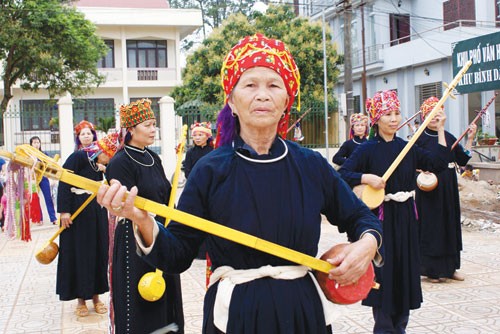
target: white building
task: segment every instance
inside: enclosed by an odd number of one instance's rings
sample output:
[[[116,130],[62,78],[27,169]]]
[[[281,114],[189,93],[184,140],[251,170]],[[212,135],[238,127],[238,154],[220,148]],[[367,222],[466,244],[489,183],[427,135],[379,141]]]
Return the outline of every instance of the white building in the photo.
[[[299,12],[316,20],[325,20],[332,30],[333,37],[339,48],[339,53],[344,55],[345,7],[352,3],[351,37],[352,55],[353,108],[350,112],[364,112],[362,100],[380,90],[396,89],[401,100],[403,117],[409,118],[418,110],[422,101],[429,96],[441,96],[445,89],[441,82],[450,82],[454,76],[452,68],[452,52],[454,43],[500,31],[499,12],[500,0],[452,0],[446,1],[426,0],[304,0]],[[475,116],[475,110],[480,110],[495,94],[494,90],[457,95],[457,100],[448,99],[444,105],[447,112],[447,130],[459,137]],[[500,98],[489,109],[490,127],[482,130],[500,138]],[[344,72],[342,72],[334,94],[339,100],[344,92]],[[365,53],[366,93],[364,94],[362,79],[363,69],[363,48]],[[400,136],[404,138],[410,132],[408,128],[401,130]],[[345,138],[345,133],[338,138]]]
[[[181,40],[203,25],[201,11],[194,9],[170,9],[167,0],[79,0],[74,3],[78,10],[84,13],[85,17],[96,25],[98,34],[109,48],[109,52],[98,64],[100,74],[104,74],[107,80],[90,95],[73,99],[73,124],[85,118],[97,125],[99,117],[116,117],[117,106],[137,99],[146,97],[152,100],[155,111],[159,112],[157,102],[163,97],[168,96],[174,87],[181,84]],[[37,93],[23,91],[17,83],[13,90],[13,99],[10,104],[10,109],[19,111],[22,119],[23,113],[31,113],[40,116],[27,123],[18,119],[6,120],[6,123],[13,121],[17,124],[6,124],[6,149],[11,150],[16,144],[26,143],[26,136],[32,133],[49,132],[49,122],[52,117],[58,117],[55,103],[48,104],[48,93],[42,90]],[[61,148],[57,143],[52,149],[52,153],[60,151],[65,152],[64,147],[68,145],[72,152],[73,139],[68,143],[62,139],[63,131],[69,131],[72,139],[72,126],[65,123],[61,125]],[[173,108],[167,118],[158,120],[170,129],[169,134],[174,137],[174,124],[167,124],[175,118]],[[8,131],[19,131],[25,134],[20,138],[17,133],[7,134]],[[170,153],[175,164],[174,142]],[[4,87],[0,86],[1,96]]]

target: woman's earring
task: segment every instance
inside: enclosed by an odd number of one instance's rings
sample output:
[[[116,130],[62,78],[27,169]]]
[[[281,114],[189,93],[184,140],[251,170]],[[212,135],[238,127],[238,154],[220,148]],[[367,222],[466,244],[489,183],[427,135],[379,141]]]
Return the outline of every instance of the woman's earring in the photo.
[[[231,111],[231,114],[233,118],[236,118],[237,116],[236,112],[235,114],[234,111]]]

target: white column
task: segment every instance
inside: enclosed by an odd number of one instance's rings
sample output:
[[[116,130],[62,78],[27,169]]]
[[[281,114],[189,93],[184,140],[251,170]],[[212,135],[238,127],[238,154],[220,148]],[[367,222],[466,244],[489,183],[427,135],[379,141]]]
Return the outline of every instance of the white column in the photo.
[[[176,119],[174,107],[174,99],[169,96],[164,96],[158,101],[160,109],[161,128],[159,129],[161,141],[161,156],[162,162],[166,175],[169,181],[175,170],[176,164],[176,157],[175,148],[177,143],[176,132]]]
[[[74,141],[73,123],[73,104],[71,95],[68,92],[64,97],[60,98],[57,103],[59,111],[59,131],[60,135],[61,157],[61,163],[63,163],[74,150],[75,140]]]
[[[16,110],[16,105],[12,103],[12,99],[8,102],[6,110],[3,116],[4,143],[4,149],[11,152],[15,151],[15,129],[20,128],[20,110],[18,113]]]

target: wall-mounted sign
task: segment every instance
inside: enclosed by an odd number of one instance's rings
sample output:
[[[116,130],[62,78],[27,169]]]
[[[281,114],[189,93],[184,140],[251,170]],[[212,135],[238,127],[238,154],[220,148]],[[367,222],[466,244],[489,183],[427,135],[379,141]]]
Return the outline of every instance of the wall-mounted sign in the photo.
[[[472,65],[462,78],[456,87],[456,90],[461,93],[467,93],[500,89],[500,32],[494,33],[462,41],[452,44],[452,62],[454,77],[468,60],[472,60]]]

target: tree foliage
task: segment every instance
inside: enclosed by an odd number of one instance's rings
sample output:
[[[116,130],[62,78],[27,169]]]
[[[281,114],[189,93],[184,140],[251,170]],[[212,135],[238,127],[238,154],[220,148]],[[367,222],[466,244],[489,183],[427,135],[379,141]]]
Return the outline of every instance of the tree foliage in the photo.
[[[5,110],[12,96],[12,86],[20,81],[22,89],[35,92],[42,88],[47,90],[51,98],[68,92],[75,96],[80,96],[89,92],[104,81],[97,71],[97,62],[107,53],[107,48],[101,38],[97,36],[95,26],[71,5],[71,1],[57,0],[0,0],[0,60],[4,94],[0,108],[1,116]]]
[[[172,8],[193,8],[200,9],[202,13],[203,23],[203,36],[206,37],[207,31],[211,31],[221,25],[224,20],[228,18],[232,14],[237,13],[241,13],[245,15],[249,15],[255,3],[255,0],[170,0],[169,3]],[[188,50],[192,45],[192,40],[187,39],[184,41],[188,44],[184,46]]]
[[[324,102],[324,77],[322,24],[317,22],[311,22],[304,18],[296,17],[290,6],[270,6],[265,14],[257,13],[247,16],[240,13],[231,15],[220,27],[216,29],[203,41],[202,45],[187,58],[187,63],[183,73],[183,85],[177,87],[173,90],[172,95],[176,102],[176,108],[180,114],[187,105],[195,105],[205,114],[212,114],[211,120],[223,105],[224,94],[221,85],[220,72],[224,58],[231,48],[243,37],[259,32],[271,38],[281,39],[289,48],[299,68],[301,76],[301,99],[303,104]],[[339,72],[337,68],[338,55],[331,39],[330,31],[326,30],[327,90],[331,92]],[[334,102],[330,94],[329,103]]]

